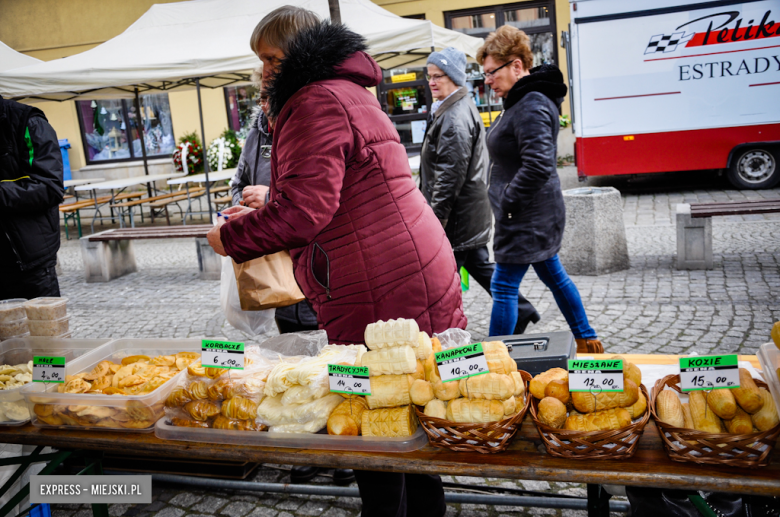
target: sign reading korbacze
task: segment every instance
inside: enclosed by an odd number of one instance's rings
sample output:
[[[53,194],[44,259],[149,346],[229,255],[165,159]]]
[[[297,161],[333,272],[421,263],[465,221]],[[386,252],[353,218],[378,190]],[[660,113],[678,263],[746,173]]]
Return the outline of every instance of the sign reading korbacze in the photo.
[[[232,342],[216,340],[209,340],[203,339],[202,344],[201,363],[203,367],[234,369],[244,369],[244,343]]]

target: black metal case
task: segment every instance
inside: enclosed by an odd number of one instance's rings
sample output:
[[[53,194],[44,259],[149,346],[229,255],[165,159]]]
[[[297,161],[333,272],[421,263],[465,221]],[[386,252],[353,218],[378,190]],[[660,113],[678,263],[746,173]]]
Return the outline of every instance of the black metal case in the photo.
[[[525,370],[533,376],[553,368],[557,367],[568,369],[568,360],[576,358],[576,344],[572,333],[568,331],[561,331],[542,334],[529,334],[489,337],[485,341],[503,341],[509,349],[510,356],[515,360],[520,370]]]

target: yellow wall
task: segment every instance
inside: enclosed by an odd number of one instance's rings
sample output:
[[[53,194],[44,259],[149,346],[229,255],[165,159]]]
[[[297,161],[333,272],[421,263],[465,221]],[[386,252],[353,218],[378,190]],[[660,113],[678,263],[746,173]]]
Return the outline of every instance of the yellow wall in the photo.
[[[194,131],[201,137],[199,116],[196,90],[169,93],[169,98],[174,135],[177,139],[186,133]],[[202,88],[201,93],[203,108],[204,125],[206,144],[207,145],[229,126],[223,88],[214,89]]]

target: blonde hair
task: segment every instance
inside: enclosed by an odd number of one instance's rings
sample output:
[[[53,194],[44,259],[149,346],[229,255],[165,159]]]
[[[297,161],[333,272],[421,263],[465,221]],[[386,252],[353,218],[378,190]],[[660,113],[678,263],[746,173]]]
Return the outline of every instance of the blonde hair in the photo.
[[[487,56],[491,56],[496,60],[504,63],[516,59],[520,59],[525,69],[530,70],[533,65],[533,54],[530,47],[530,39],[525,32],[510,25],[505,25],[498,28],[496,31],[489,34],[484,43],[477,51],[477,61],[481,66]]]
[[[250,39],[250,47],[256,55],[262,41],[267,45],[281,49],[286,55],[290,43],[301,30],[315,26],[320,22],[317,15],[311,11],[298,7],[288,5],[276,9],[265,16],[256,26]]]

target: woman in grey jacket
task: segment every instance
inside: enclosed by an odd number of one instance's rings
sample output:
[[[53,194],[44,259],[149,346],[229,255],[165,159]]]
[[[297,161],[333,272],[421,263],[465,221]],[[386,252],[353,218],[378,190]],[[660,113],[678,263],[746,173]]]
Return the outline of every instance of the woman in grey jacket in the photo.
[[[492,126],[487,144],[493,162],[489,190],[489,196],[496,221],[494,253],[497,264],[491,286],[494,299],[489,335],[502,335],[515,326],[514,296],[528,268],[532,266],[540,279],[551,291],[577,342],[578,352],[602,353],[604,348],[588,321],[578,290],[561,264],[558,256],[565,224],[565,208],[556,166],[556,146],[559,123],[559,106],[567,90],[560,71],[551,64],[531,69],[533,58],[527,34],[506,24],[490,35],[478,52],[477,59],[484,69],[485,81],[504,102],[504,109]]]
[[[427,61],[427,78],[434,99],[421,151],[420,172],[422,193],[441,223],[452,246],[458,268],[464,267],[475,280],[490,294],[490,285],[495,265],[490,262],[487,244],[490,239],[492,220],[487,192],[488,157],[485,145],[485,130],[483,122],[465,86],[466,74],[466,56],[460,50],[451,47],[430,54]],[[533,305],[518,293],[517,324],[513,327],[515,335],[523,333],[529,322],[537,322],[540,318]]]

